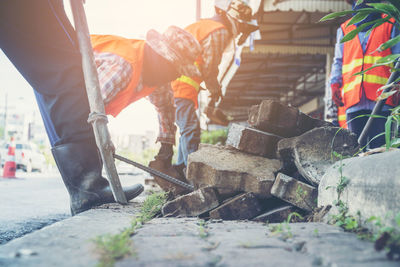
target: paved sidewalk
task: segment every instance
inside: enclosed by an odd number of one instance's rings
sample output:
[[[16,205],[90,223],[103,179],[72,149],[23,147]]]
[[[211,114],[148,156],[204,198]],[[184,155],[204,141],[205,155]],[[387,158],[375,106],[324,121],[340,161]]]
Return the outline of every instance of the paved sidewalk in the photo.
[[[290,230],[284,230],[283,234],[292,234],[293,236],[285,241],[280,233],[271,233],[268,226],[260,223],[241,221],[213,221],[206,223],[195,218],[157,218],[145,224],[143,228],[137,229],[137,234],[133,236],[133,243],[134,255],[117,262],[116,266],[339,266],[391,266],[399,266],[398,262],[387,261],[384,254],[374,251],[372,243],[361,241],[355,235],[347,233],[336,227],[318,223],[308,223],[290,224]],[[0,246],[0,266],[95,266],[98,262],[98,256],[91,240],[99,235],[109,233],[118,233],[130,224],[134,215],[139,212],[140,203],[145,196],[141,196],[128,206],[112,205],[105,205],[98,209],[91,210],[59,222]]]

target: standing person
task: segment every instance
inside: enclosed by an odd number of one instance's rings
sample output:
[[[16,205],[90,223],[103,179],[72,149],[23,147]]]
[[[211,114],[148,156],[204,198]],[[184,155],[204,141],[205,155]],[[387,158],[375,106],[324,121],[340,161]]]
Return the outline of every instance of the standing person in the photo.
[[[62,0],[2,0],[0,4],[0,47],[19,71],[35,90],[37,100],[52,147],[52,152],[61,175],[70,196],[71,213],[74,215],[101,204],[115,202],[108,181],[102,177],[102,163],[97,148],[92,127],[87,121],[89,113],[89,107],[82,70],[81,58],[76,35],[65,13]],[[152,69],[145,62],[158,64],[157,55],[153,50],[142,43],[142,52],[147,50],[148,60],[143,59],[144,69]],[[143,191],[143,186],[139,184],[123,188],[127,199],[131,200]],[[166,80],[161,79],[164,83],[171,77],[171,80],[177,77],[177,72]],[[164,46],[158,42],[153,42],[159,44],[161,50]],[[117,112],[117,108],[111,110]],[[171,65],[163,62],[162,64]]]
[[[375,28],[369,34],[372,25],[365,28],[354,38],[350,41],[343,43],[339,43],[344,36],[361,25],[381,18],[380,13],[372,13],[366,17],[363,21],[348,26],[349,20],[342,24],[337,33],[337,40],[330,82],[332,93],[332,99],[339,108],[345,109],[348,128],[358,136],[360,135],[368,119],[367,115],[371,114],[379,94],[378,89],[386,84],[391,72],[389,66],[383,66],[377,67],[369,71],[362,75],[353,75],[372,66],[379,59],[388,55],[400,53],[400,44],[395,45],[391,49],[387,49],[381,52],[377,48],[383,43],[398,35],[400,31],[392,24],[387,22]],[[369,144],[369,148],[374,148],[382,146],[385,142],[384,136],[373,138],[385,131],[385,119],[375,119],[368,136]],[[380,115],[387,117],[390,113],[390,109],[394,106],[398,105],[398,97],[390,97],[386,102]],[[379,3],[379,0],[365,0],[361,3],[357,5],[357,1],[353,0],[347,0],[354,10],[367,7],[368,3]]]
[[[224,10],[215,5],[217,15],[208,19],[203,19],[186,27],[185,30],[192,34],[199,42],[202,48],[202,55],[195,61],[202,75],[195,76],[187,76],[183,75],[171,83],[176,111],[176,122],[179,128],[180,134],[177,163],[175,166],[181,177],[184,177],[184,169],[187,165],[187,158],[189,154],[197,150],[200,142],[200,129],[199,120],[196,114],[198,106],[198,95],[200,88],[200,83],[204,81],[207,89],[211,95],[211,103],[216,103],[222,97],[221,86],[217,78],[219,73],[218,67],[221,61],[223,53],[227,46],[241,34],[239,44],[244,43],[250,33],[259,28],[251,22],[252,18],[252,9],[242,0],[233,0],[229,5],[228,9]],[[169,110],[174,110],[173,103],[166,100],[159,100],[155,94],[150,95],[150,101],[156,104],[159,113],[160,127],[160,135],[158,139],[161,143],[160,151],[156,157],[156,161],[163,161],[166,169],[170,165],[173,152],[172,148],[175,142],[175,129],[173,125],[169,125],[161,120],[169,115],[162,111]],[[166,106],[160,105],[161,101]]]

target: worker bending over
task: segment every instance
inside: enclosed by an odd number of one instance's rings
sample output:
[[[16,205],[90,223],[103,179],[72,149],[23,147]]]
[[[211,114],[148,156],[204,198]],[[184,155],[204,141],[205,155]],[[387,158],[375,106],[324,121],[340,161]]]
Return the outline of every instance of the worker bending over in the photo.
[[[166,171],[171,164],[173,153],[172,147],[175,143],[175,139],[176,127],[172,124],[168,124],[176,106],[176,122],[179,128],[180,134],[177,163],[175,166],[181,177],[184,177],[184,169],[187,165],[187,159],[189,154],[197,150],[200,142],[200,129],[199,120],[196,114],[196,110],[198,107],[198,96],[200,89],[200,83],[204,82],[207,89],[210,93],[211,101],[209,106],[212,108],[218,100],[222,97],[221,86],[217,78],[219,73],[218,67],[221,62],[222,56],[228,45],[235,41],[237,36],[241,35],[239,42],[240,46],[245,41],[250,33],[259,28],[251,22],[252,18],[252,10],[243,0],[233,0],[226,11],[219,6],[215,6],[216,14],[213,18],[203,19],[186,27],[185,30],[192,34],[199,42],[202,49],[201,56],[197,58],[196,65],[202,74],[198,75],[183,75],[166,87],[171,86],[173,94],[171,93],[167,101],[155,93],[151,94],[149,98],[152,103],[156,104],[159,115],[160,134],[157,140],[161,142],[160,151],[156,157],[156,161],[162,161],[163,164],[154,164],[158,166],[164,164],[165,168],[160,168],[160,171]],[[164,103],[164,106],[159,103]]]

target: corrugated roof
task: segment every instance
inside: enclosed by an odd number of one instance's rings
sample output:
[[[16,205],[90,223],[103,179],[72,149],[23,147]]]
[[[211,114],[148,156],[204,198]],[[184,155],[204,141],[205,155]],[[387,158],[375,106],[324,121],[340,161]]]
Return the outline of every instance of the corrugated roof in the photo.
[[[318,54],[333,54],[334,50],[334,48],[329,46],[303,46],[297,45],[299,46],[293,45],[256,45],[253,51],[252,51],[248,48],[247,47],[243,49],[243,53],[246,54],[302,54],[309,54],[313,55]]]
[[[344,0],[265,0],[264,5],[264,12],[277,11],[294,11],[299,12],[303,11],[310,12],[322,12],[324,13],[341,11],[346,10],[352,7]]]

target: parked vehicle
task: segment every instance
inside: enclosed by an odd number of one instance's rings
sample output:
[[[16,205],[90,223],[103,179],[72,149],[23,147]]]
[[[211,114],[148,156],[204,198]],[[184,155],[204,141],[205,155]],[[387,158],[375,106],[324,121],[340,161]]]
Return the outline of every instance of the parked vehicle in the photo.
[[[42,154],[34,143],[24,142],[15,142],[15,158],[17,170],[19,169],[26,172],[37,171],[41,172],[44,168],[46,166],[45,162],[45,158],[43,154]],[[5,143],[0,148],[1,161],[1,165],[3,168],[6,158],[7,158],[9,143]]]

